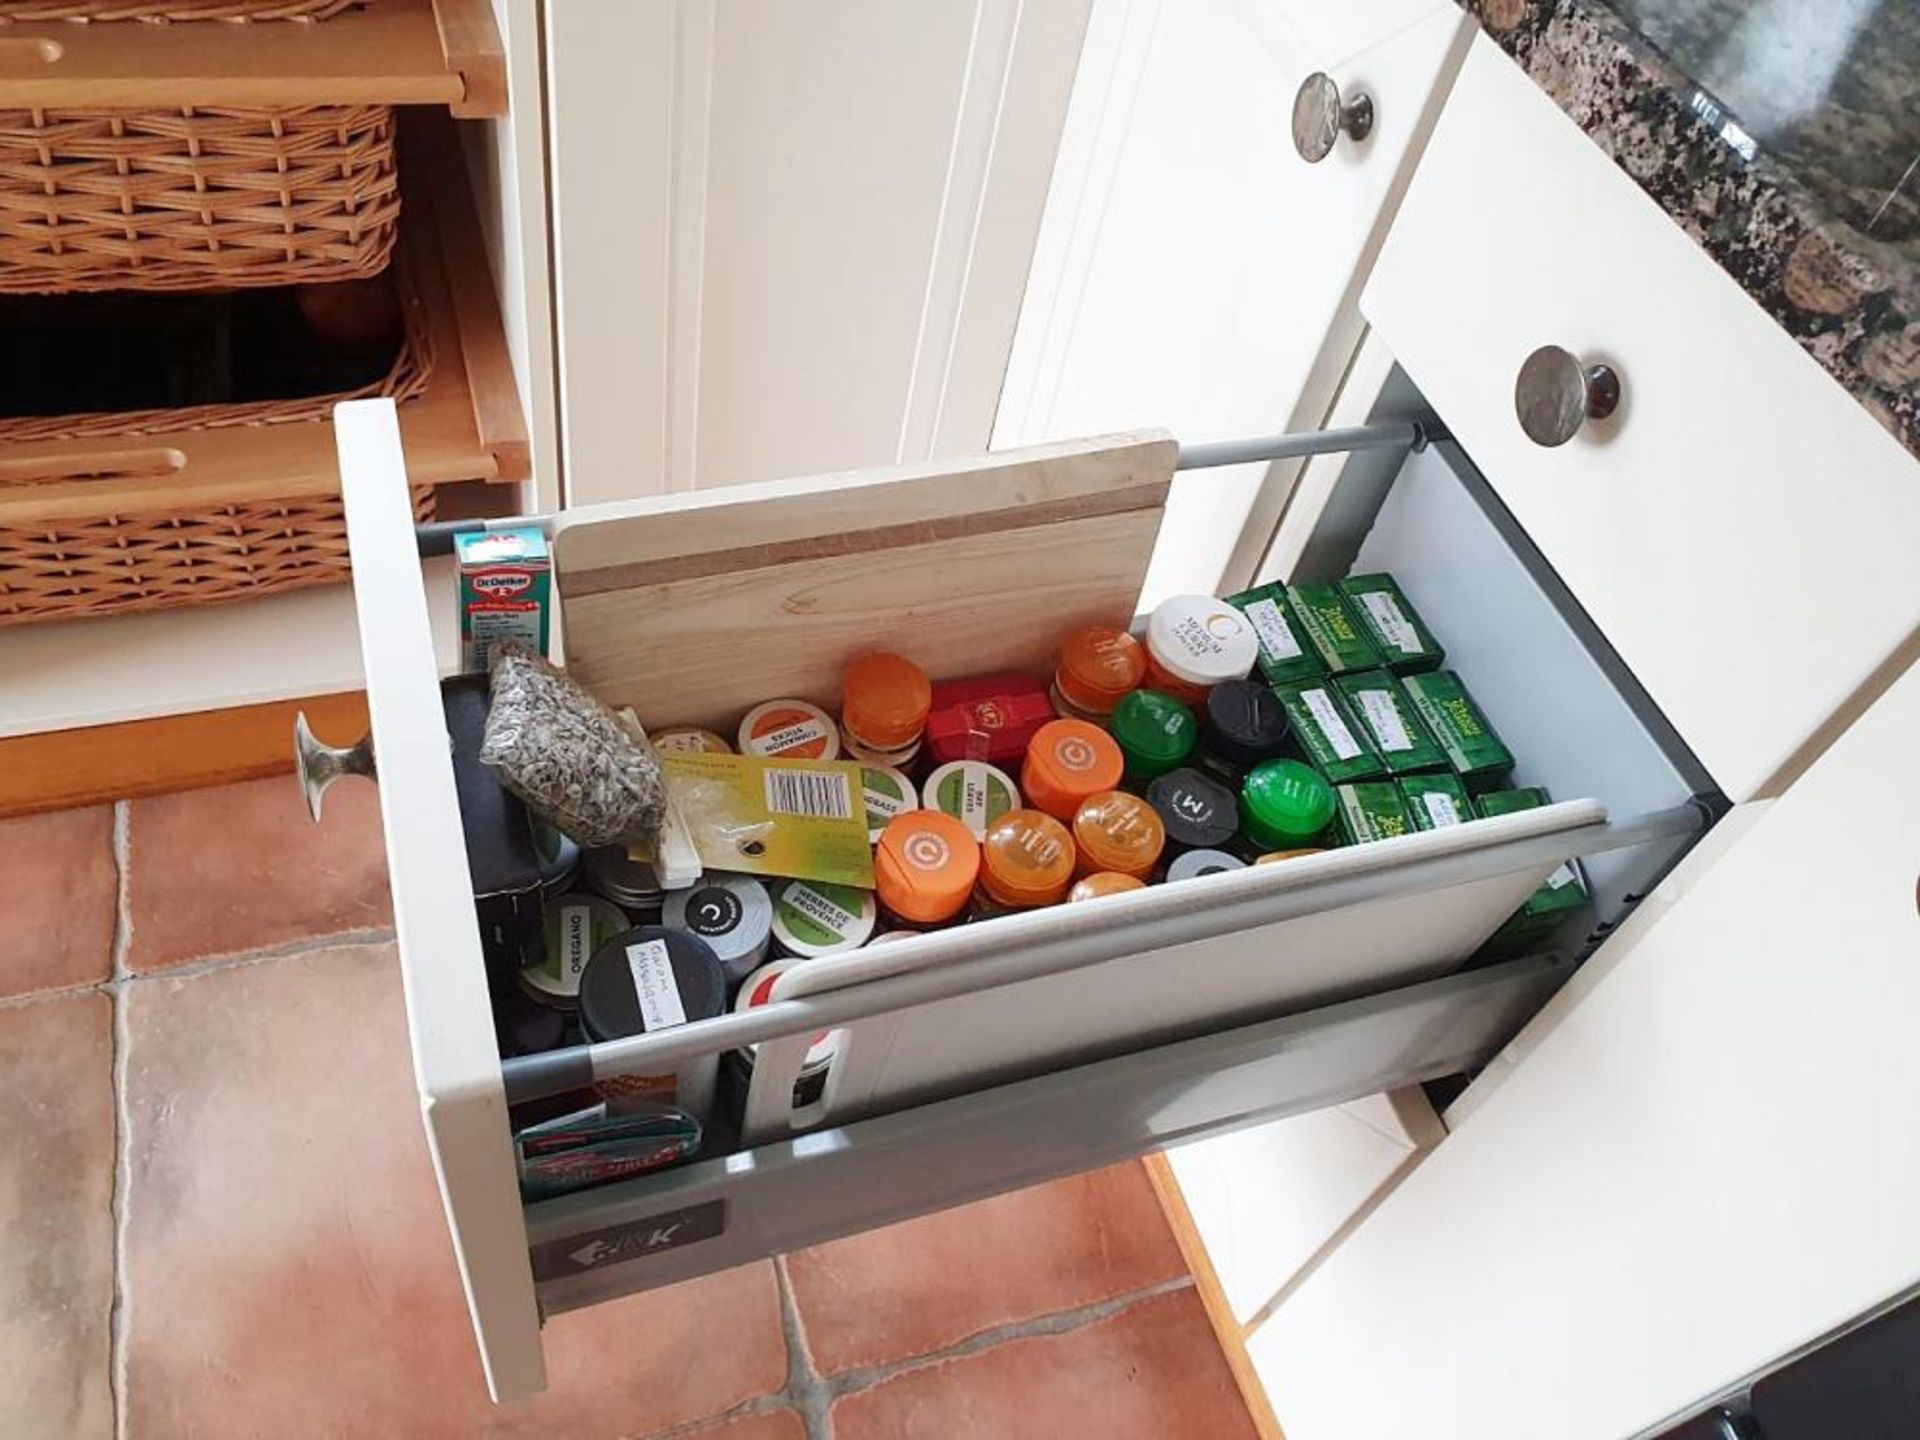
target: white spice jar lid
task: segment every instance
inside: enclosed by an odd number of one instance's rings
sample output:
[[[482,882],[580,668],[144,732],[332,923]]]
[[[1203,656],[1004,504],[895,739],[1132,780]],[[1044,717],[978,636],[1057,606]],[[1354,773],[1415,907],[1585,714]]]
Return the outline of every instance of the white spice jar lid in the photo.
[[[1246,677],[1258,656],[1258,640],[1250,621],[1236,608],[1211,596],[1177,596],[1162,602],[1151,614],[1147,629],[1147,645],[1154,659],[1172,676],[1195,686],[1210,686]]]

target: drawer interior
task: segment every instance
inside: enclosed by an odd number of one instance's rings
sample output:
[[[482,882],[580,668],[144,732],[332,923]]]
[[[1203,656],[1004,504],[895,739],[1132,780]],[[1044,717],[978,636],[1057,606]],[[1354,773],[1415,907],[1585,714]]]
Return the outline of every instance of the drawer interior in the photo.
[[[1318,513],[1308,518],[1290,580],[1317,581],[1376,571],[1391,572],[1447,648],[1447,666],[1459,673],[1517,759],[1513,784],[1544,787],[1555,797],[1597,797],[1616,815],[1640,814],[1697,800],[1717,816],[1727,805],[1715,783],[1458,444],[1441,437],[1414,452],[1355,452],[1342,461],[1338,478]],[[1596,909],[1594,941],[1611,929],[1677,859],[1684,848],[1651,843],[1589,856],[1582,863]],[[1406,373],[1393,369],[1371,419],[1419,419],[1439,435],[1445,434]]]

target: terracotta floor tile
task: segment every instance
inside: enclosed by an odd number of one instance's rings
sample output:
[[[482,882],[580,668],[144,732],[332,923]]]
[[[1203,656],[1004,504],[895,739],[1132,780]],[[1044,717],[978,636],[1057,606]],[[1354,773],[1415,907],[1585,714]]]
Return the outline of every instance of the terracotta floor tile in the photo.
[[[713,1415],[784,1385],[787,1363],[771,1266],[764,1263],[554,1320],[546,1333],[551,1389],[530,1405],[499,1410],[487,1402],[425,1147],[410,1070],[397,966],[390,946],[361,946],[281,958],[190,977],[152,976],[129,986],[128,1091],[131,1167],[125,1288],[129,1440],[403,1436],[410,1440],[633,1436]]]
[[[988,1328],[1094,1303],[1180,1275],[1185,1268],[1143,1170],[1136,1161],[1008,1194],[796,1253],[787,1261],[795,1298],[814,1363],[827,1374],[939,1350]]]
[[[1104,1440],[1234,1440],[1256,1434],[1196,1294],[1187,1289],[1139,1303],[1111,1318],[1064,1334],[1014,1340],[966,1357],[913,1370],[837,1401],[831,1410],[835,1440],[1061,1440],[1065,1437],[1097,1436]]]
[[[132,801],[129,808],[128,834],[131,937],[126,964],[138,971],[346,932],[387,927],[392,921],[376,787],[358,780],[336,785],[327,795],[324,824],[312,825],[294,779],[287,776]]]
[[[116,919],[118,875],[112,852],[112,806],[99,806],[0,821],[0,916],[6,919],[0,933],[0,997],[96,982],[108,978]]]
[[[703,1428],[686,1435],[685,1440],[806,1440],[805,1426],[797,1414],[789,1409],[740,1418],[708,1428]]]
[[[86,1440],[113,1434],[113,1407],[109,1381],[109,1326],[113,1287],[113,1215],[115,1124],[112,1088],[111,1002],[104,993],[41,1001],[0,1013],[0,1120],[8,1139],[0,1154],[0,1318],[0,1432],[11,1440]]]

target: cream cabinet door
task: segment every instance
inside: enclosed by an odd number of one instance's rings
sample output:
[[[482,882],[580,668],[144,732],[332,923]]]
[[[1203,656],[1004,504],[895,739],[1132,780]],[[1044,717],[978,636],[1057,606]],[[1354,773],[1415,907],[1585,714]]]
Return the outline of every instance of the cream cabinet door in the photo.
[[[1912,559],[1920,524],[1920,465],[1488,38],[1475,39],[1360,302],[1361,309],[1518,520],[1724,790],[1735,801],[1775,793],[1822,744],[1829,719],[1847,710],[1920,626],[1920,569]],[[1516,380],[1530,353],[1549,344],[1615,368],[1623,391],[1618,410],[1553,449],[1529,440],[1516,415]]]
[[[1362,329],[1354,300],[1471,24],[1455,4],[1276,4],[1269,0],[1101,0],[1094,8],[1007,370],[992,442],[997,449],[1148,424],[1168,427],[1185,443],[1313,428],[1321,422]],[[1251,465],[1178,476],[1143,601],[1245,584],[1272,534],[1291,469]],[[1343,137],[1319,164],[1296,153],[1289,117],[1303,79],[1328,71],[1345,94],[1371,98],[1375,122],[1364,141]],[[1353,45],[1377,32],[1384,40],[1356,54]]]
[[[1920,1049],[1913,1036],[1920,1005],[1920,671],[1909,671],[1812,768],[1681,892],[1596,957],[1608,967],[1577,1005],[1535,1021],[1551,1027],[1459,1127],[1258,1330],[1250,1348],[1289,1440],[1537,1440],[1613,1440],[1655,1427],[1920,1282]]]

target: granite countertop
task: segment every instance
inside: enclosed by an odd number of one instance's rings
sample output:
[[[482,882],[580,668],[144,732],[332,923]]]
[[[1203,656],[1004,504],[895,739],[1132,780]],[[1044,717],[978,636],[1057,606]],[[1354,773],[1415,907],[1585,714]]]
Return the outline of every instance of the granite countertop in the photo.
[[[1488,32],[1570,116],[1908,450],[1920,456],[1920,2],[1898,0],[1461,0]]]

